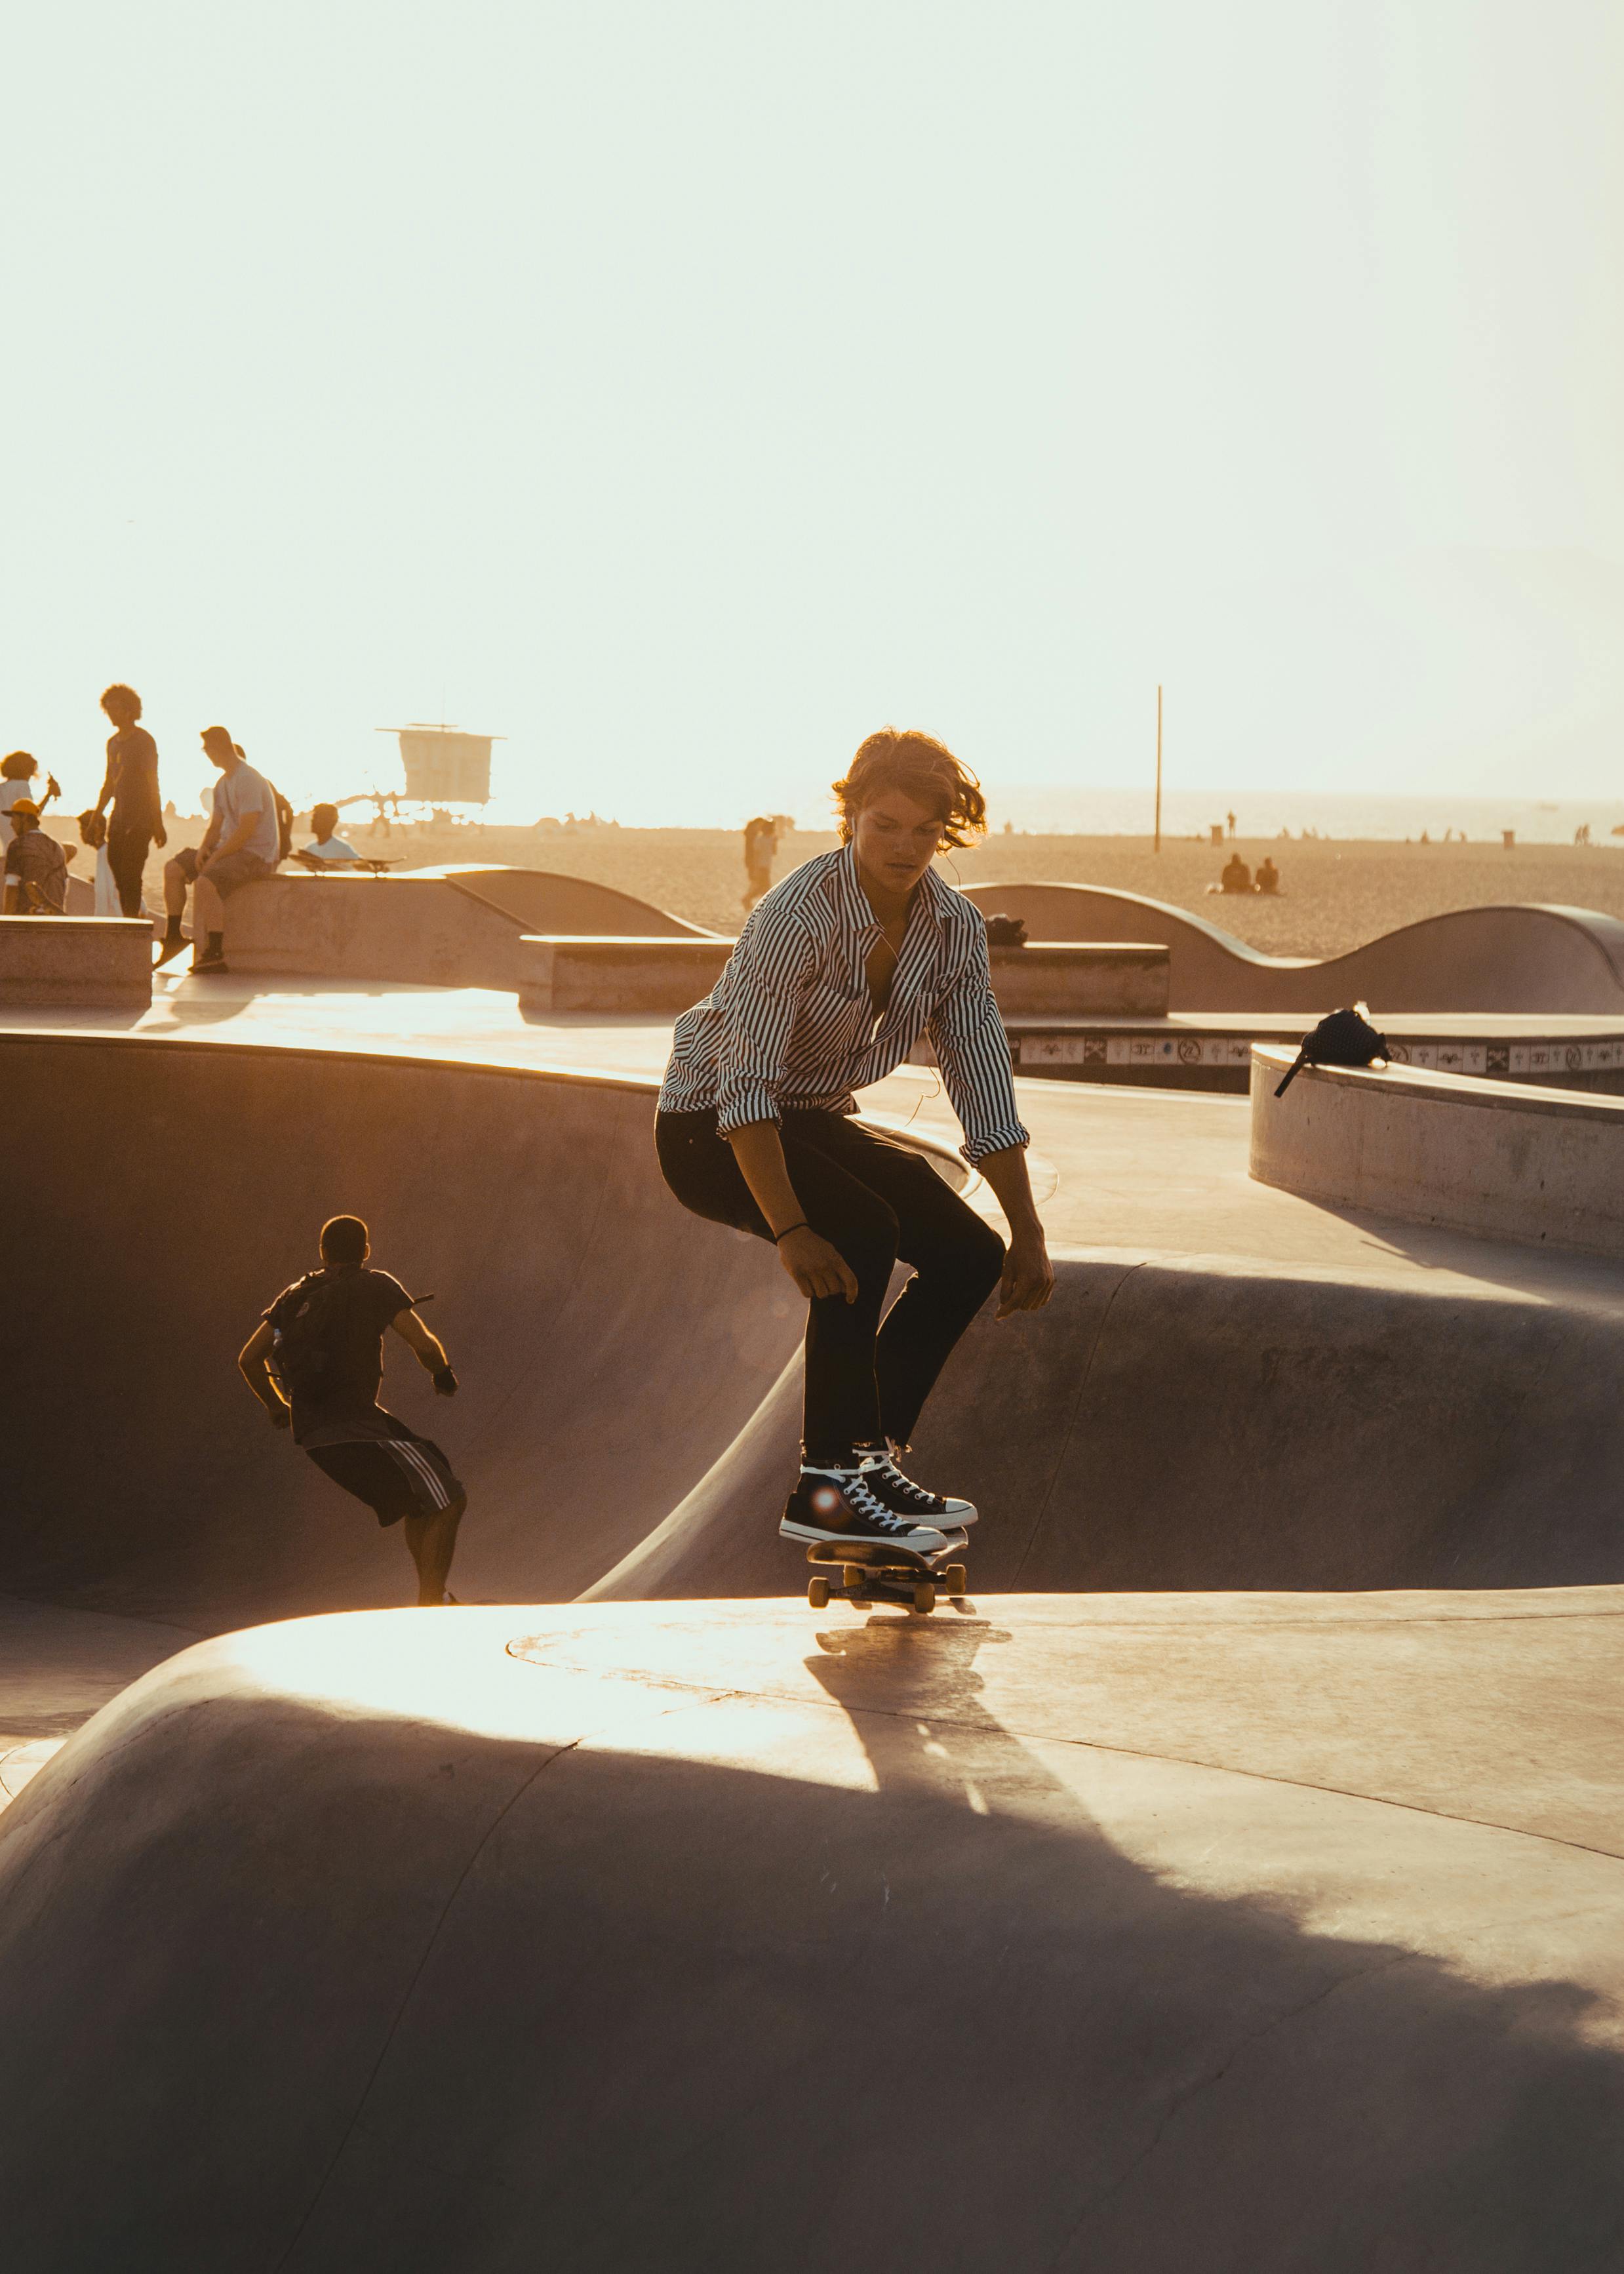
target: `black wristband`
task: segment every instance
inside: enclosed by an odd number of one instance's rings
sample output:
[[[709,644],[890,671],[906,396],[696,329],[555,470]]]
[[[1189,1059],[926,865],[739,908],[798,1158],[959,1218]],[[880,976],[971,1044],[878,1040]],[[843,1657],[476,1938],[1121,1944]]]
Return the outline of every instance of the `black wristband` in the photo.
[[[807,1220],[803,1219],[773,1236],[775,1244],[778,1243],[791,1233],[801,1229],[811,1229]]]
[[[458,1387],[457,1376],[452,1367],[447,1365],[435,1371],[432,1378],[435,1389],[441,1395],[454,1395]]]

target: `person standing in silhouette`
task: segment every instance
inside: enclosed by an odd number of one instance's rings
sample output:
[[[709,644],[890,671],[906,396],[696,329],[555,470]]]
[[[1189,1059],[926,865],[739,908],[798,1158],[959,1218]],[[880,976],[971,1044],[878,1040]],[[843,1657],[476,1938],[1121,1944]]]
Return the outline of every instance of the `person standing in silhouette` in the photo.
[[[157,744],[141,725],[142,698],[128,685],[115,682],[105,689],[99,702],[114,730],[106,746],[106,772],[94,811],[102,815],[111,802],[107,847],[123,915],[137,919],[142,913],[142,879],[151,846],[164,847],[167,842],[159,785]]]
[[[744,832],[744,856],[747,873],[747,888],[741,903],[748,910],[771,889],[772,863],[778,849],[778,830],[774,817],[756,816],[746,825]]]
[[[320,1232],[320,1265],[278,1295],[238,1358],[239,1370],[276,1429],[290,1429],[294,1442],[340,1487],[372,1508],[382,1527],[401,1522],[417,1575],[420,1608],[453,1602],[446,1585],[467,1496],[442,1449],[380,1405],[383,1331],[393,1329],[432,1376],[436,1395],[455,1397],[459,1383],[442,1344],[417,1315],[411,1295],[389,1274],[368,1269],[371,1242],[366,1224],[352,1215],[330,1218]]]

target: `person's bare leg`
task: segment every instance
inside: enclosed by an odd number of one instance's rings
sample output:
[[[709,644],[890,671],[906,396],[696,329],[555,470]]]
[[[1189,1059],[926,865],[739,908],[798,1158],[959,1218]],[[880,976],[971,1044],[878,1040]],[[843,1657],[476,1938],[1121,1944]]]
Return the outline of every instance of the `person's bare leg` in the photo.
[[[223,903],[218,891],[206,876],[199,876],[193,888],[193,929],[194,945],[200,942],[205,952],[211,936],[224,934]]]
[[[182,953],[185,943],[182,928],[189,883],[187,876],[178,859],[173,857],[164,864],[164,900],[166,914],[165,935],[156,961],[158,968],[172,960]]]
[[[403,1519],[406,1541],[417,1569],[419,1583],[418,1607],[443,1606],[460,1522],[466,1507],[466,1497],[459,1497],[445,1509],[429,1516],[408,1516]]]

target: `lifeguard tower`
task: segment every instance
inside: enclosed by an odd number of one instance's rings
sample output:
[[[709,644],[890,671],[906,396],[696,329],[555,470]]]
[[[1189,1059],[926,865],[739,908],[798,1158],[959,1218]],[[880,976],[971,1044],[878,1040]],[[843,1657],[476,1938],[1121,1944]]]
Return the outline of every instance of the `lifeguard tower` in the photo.
[[[395,728],[376,730],[397,735],[403,767],[406,799],[437,806],[488,803],[490,797],[491,750],[493,741],[505,738],[469,733],[451,725],[416,722]]]

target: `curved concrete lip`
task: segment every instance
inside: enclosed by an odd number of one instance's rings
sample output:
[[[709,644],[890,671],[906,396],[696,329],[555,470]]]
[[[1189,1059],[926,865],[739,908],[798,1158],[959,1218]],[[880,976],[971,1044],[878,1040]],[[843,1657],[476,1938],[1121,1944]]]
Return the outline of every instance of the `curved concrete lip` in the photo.
[[[192,1650],[126,1692],[33,1780],[0,1832],[0,2178],[19,2262],[88,2270],[117,2234],[119,2263],[195,2269],[244,2263],[243,2238],[293,2274],[378,2264],[399,2274],[568,2265],[1097,2267],[1116,2274],[1341,2264],[1449,2274],[1602,2274],[1624,2228],[1616,2140],[1624,2093],[1624,1797],[1612,1708],[1624,1633],[1618,1589],[1494,1598],[993,1600],[926,1622],[773,1602],[359,1615],[247,1631]],[[56,1984],[70,1984],[97,2027],[64,2033]]]

